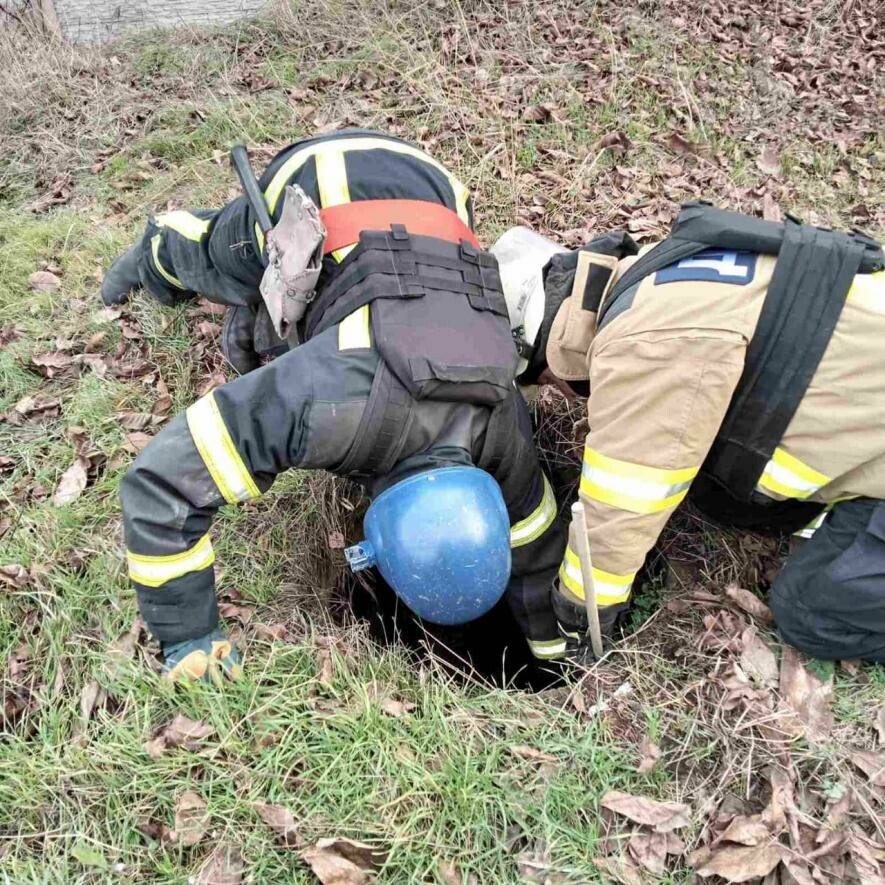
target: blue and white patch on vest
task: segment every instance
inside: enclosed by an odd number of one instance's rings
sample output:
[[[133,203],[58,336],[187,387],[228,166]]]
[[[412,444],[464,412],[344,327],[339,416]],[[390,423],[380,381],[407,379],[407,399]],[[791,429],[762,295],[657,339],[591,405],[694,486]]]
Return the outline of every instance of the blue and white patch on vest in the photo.
[[[655,285],[674,282],[699,281],[725,283],[733,285],[747,285],[754,279],[757,257],[757,253],[731,250],[709,249],[698,253],[659,270],[655,276]]]

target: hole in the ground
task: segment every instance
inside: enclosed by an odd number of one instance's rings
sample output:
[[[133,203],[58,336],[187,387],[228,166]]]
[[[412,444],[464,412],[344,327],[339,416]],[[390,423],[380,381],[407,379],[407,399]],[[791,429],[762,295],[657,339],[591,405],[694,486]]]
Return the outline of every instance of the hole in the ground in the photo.
[[[533,657],[524,638],[506,604],[502,603],[482,618],[462,626],[446,627],[423,623],[407,609],[381,577],[374,574],[368,579],[348,575],[345,580],[345,592],[352,615],[366,623],[374,641],[384,646],[401,645],[413,651],[420,660],[432,656],[443,663],[457,679],[478,681],[497,686],[532,691],[539,691],[563,684],[563,672],[554,664],[542,664]]]

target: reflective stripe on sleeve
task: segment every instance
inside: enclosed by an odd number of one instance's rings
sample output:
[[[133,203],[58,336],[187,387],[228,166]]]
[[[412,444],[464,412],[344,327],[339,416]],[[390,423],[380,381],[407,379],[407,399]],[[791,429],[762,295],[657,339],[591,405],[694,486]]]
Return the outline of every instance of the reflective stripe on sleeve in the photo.
[[[758,487],[763,491],[787,498],[803,499],[808,497],[830,482],[830,478],[809,466],[780,448],[776,448],[758,482]]]
[[[370,305],[367,304],[345,317],[338,325],[338,347],[339,351],[370,348],[371,344],[370,325]]]
[[[588,446],[585,450],[580,487],[582,493],[591,499],[624,510],[639,514],[656,513],[676,506],[683,500],[699,468],[669,469],[654,468],[605,456]]]
[[[594,567],[592,569],[597,606],[605,606],[623,603],[629,599],[635,574],[619,575]],[[564,558],[559,572],[559,576],[565,586],[579,599],[584,599],[584,586],[579,557],[569,546],[566,550]]]
[[[187,239],[197,242],[207,233],[210,222],[206,219],[202,219],[191,213],[183,210],[175,210],[156,216],[155,222],[158,227],[165,227],[173,230]]]
[[[162,240],[162,235],[158,233],[151,238],[151,249],[153,262],[156,269],[164,279],[172,285],[182,290],[186,290],[186,287],[182,284],[180,280],[164,268],[159,257],[159,251]]]
[[[228,503],[236,503],[260,497],[260,492],[236,448],[215,402],[214,393],[209,393],[188,408],[186,414],[188,426],[195,444],[220,493]]]
[[[528,643],[533,656],[539,659],[548,660],[563,656],[566,650],[566,642],[564,639],[546,640],[535,640],[527,639]]]
[[[133,553],[127,550],[127,559],[129,576],[131,580],[145,586],[157,587],[191,572],[199,571],[212,565],[215,559],[214,551],[208,534],[206,534],[190,549],[177,554],[162,556],[150,556]]]
[[[556,502],[554,494],[547,477],[543,475],[543,494],[540,503],[530,515],[512,526],[510,533],[510,544],[511,548],[521,547],[534,541],[546,532],[556,517]]]

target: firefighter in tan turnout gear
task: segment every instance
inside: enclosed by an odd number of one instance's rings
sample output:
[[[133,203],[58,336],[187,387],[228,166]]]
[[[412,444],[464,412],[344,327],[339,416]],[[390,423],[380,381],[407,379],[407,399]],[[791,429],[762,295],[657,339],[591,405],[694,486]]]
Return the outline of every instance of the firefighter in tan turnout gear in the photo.
[[[800,533],[808,538],[788,560],[770,588],[770,603],[783,639],[820,658],[885,661],[885,278],[881,247],[866,236],[818,229],[789,218],[784,224],[762,221],[696,203],[685,205],[668,239],[640,251],[626,234],[603,235],[574,253],[541,243],[533,262],[525,229],[510,230],[496,245],[514,335],[522,352],[521,383],[532,383],[545,369],[588,397],[588,433],[580,482],[592,561],[592,577],[603,631],[610,630],[629,603],[643,564],[671,514],[687,496],[717,521],[749,529]],[[569,655],[581,654],[586,622],[582,569],[573,525],[553,600]]]

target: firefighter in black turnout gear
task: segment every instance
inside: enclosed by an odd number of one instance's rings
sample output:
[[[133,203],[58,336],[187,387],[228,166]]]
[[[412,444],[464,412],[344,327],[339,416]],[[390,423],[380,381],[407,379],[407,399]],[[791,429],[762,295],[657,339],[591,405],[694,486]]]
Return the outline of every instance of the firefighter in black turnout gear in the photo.
[[[121,491],[129,571],[146,625],[161,643],[170,675],[206,679],[239,672],[237,653],[219,628],[209,527],[218,507],[259,497],[288,468],[320,468],[359,481],[377,504],[394,501],[393,513],[422,483],[438,481],[439,493],[421,498],[428,511],[389,528],[377,558],[407,566],[394,574],[418,575],[418,585],[393,588],[415,612],[438,611],[445,624],[449,599],[426,599],[437,574],[476,573],[473,585],[452,588],[451,611],[463,612],[483,595],[493,602],[501,593],[536,658],[548,659],[561,644],[549,594],[566,544],[551,487],[538,464],[527,411],[514,385],[516,358],[495,258],[480,249],[471,230],[471,207],[466,189],[427,154],[395,138],[362,132],[344,132],[300,142],[278,154],[259,183],[275,222],[293,181],[318,205],[327,232],[315,295],[298,325],[299,344],[270,363],[209,393],[173,420],[139,456],[124,478]],[[250,325],[257,311],[263,241],[248,203],[240,198],[218,212],[171,212],[152,220],[141,243],[117,261],[101,294],[109,303],[141,285],[168,304],[200,293],[232,306],[245,317],[242,351],[253,354]],[[481,579],[506,562],[500,589],[494,594]],[[495,497],[500,502],[505,552],[500,550]],[[439,551],[435,571],[426,558],[430,549]]]

